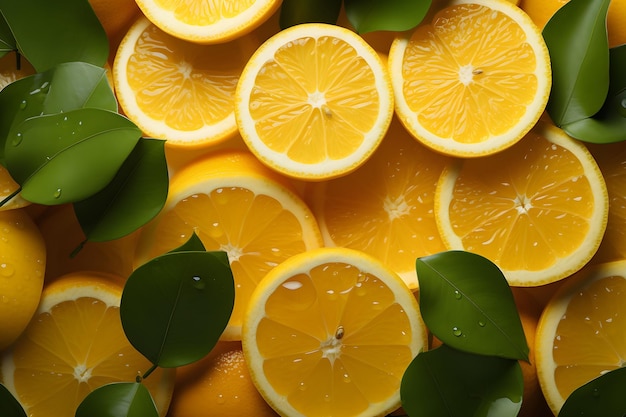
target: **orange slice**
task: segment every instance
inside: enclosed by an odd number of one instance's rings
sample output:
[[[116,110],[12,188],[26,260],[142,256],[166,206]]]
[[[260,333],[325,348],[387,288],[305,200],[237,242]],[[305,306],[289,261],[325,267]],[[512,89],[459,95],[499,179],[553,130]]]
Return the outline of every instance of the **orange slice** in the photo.
[[[344,175],[354,170],[369,158],[382,139],[389,125],[393,111],[393,95],[388,73],[377,53],[356,33],[339,26],[313,23],[293,26],[271,37],[257,50],[246,65],[237,86],[235,114],[242,137],[250,149],[263,163],[288,176],[310,180],[323,180]]]
[[[624,298],[626,294],[626,259],[587,267],[568,279],[546,306],[539,322],[536,337],[536,361],[539,380],[543,393],[553,413],[557,415],[568,396],[577,388],[607,372],[624,366],[626,355],[626,342],[624,336],[626,309]]]
[[[584,266],[597,251],[606,228],[608,207],[607,187],[596,163],[586,147],[552,125],[540,122],[521,142],[503,152],[485,158],[460,160],[445,169],[438,183],[435,202],[437,224],[448,249],[459,249],[477,253],[496,263],[504,273],[511,285],[524,286],[542,285],[567,277]]]
[[[400,383],[405,370],[414,357],[427,345],[427,336],[414,295],[397,275],[374,258],[361,252],[344,248],[322,248],[292,257],[271,271],[259,284],[252,297],[244,320],[243,349],[254,383],[269,404],[281,414],[293,417],[342,416],[381,416],[398,408],[400,404]]]
[[[523,11],[510,2],[503,0],[455,0],[435,14],[432,21],[421,24],[411,35],[398,37],[392,44],[389,55],[389,67],[393,82],[397,113],[410,132],[427,146],[446,154],[463,157],[473,157],[491,154],[509,147],[522,138],[538,120],[546,106],[551,86],[551,69],[548,51],[539,29]]]
[[[145,357],[135,350],[127,339],[121,325],[119,310],[123,281],[120,277],[92,272],[79,272],[66,275],[45,287],[37,312],[21,337],[2,355],[1,370],[3,384],[18,399],[30,417],[57,417],[74,416],[77,407],[88,393],[105,384],[115,382],[135,382],[138,375],[143,375],[152,365]],[[151,393],[161,417],[165,415],[170,401],[174,380],[173,370],[158,369],[143,381]]]
[[[309,209],[286,181],[263,165],[247,152],[224,151],[200,159],[182,169],[171,179],[170,192],[166,205],[157,218],[144,228],[138,240],[136,263],[141,263],[180,246],[190,238],[193,231],[198,235],[207,250],[224,250],[228,255],[236,287],[235,306],[223,338],[227,340],[240,340],[243,315],[250,295],[263,276],[287,258],[322,245],[322,240],[317,223]]]

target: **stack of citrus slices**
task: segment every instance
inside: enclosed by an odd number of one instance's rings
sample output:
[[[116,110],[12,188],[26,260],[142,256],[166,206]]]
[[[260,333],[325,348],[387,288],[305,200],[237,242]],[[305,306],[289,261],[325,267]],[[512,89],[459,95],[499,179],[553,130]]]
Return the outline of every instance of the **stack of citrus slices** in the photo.
[[[219,343],[207,357],[173,372],[160,370],[145,380],[162,417],[235,416],[384,416],[401,407],[399,386],[408,364],[430,344],[417,302],[419,290],[415,259],[449,250],[465,250],[493,260],[513,288],[531,350],[531,362],[523,365],[526,388],[522,416],[557,415],[569,393],[588,381],[626,363],[621,319],[626,272],[625,147],[621,144],[588,146],[568,136],[542,115],[551,92],[551,62],[540,29],[561,0],[539,6],[535,0],[435,0],[423,23],[409,32],[355,33],[342,9],[338,25],[307,23],[280,30],[278,23],[281,1],[117,0],[121,11],[116,21],[102,1],[91,2],[106,29],[113,50],[111,78],[121,111],[148,136],[164,140],[170,177],[168,198],[160,214],[136,233],[110,242],[88,242],[74,258],[69,255],[85,238],[70,205],[45,208],[25,202],[7,171],[0,164],[0,199],[11,197],[0,212],[0,380],[32,416],[71,417],[81,400],[96,387],[112,381],[133,381],[151,365],[129,345],[120,326],[119,303],[125,279],[140,265],[180,246],[195,233],[208,251],[225,251],[236,283],[234,309]],[[613,0],[609,13],[609,38],[613,45],[622,37],[624,0]]]

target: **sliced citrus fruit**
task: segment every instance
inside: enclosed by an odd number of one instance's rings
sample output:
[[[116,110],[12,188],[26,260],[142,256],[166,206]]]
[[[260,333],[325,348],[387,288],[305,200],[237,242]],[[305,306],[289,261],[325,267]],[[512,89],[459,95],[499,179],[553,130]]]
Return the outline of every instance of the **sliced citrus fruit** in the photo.
[[[248,152],[223,151],[200,159],[182,169],[171,179],[170,192],[166,205],[157,218],[144,228],[139,238],[137,256],[138,264],[177,247],[186,242],[195,231],[207,250],[222,250],[227,252],[234,277],[236,294],[233,312],[223,336],[225,340],[239,339],[241,335],[241,324],[250,294],[264,275],[287,258],[322,245],[322,240],[317,223],[308,207],[284,179],[260,163]]]
[[[521,139],[540,117],[547,103],[551,84],[551,70],[548,51],[540,31],[527,15],[515,5],[505,0],[455,0],[434,15],[432,21],[422,24],[409,36],[398,37],[392,44],[389,55],[389,67],[393,83],[397,113],[410,132],[423,143],[440,152],[461,157],[483,156],[503,150]]]
[[[557,415],[568,396],[577,388],[607,372],[624,366],[626,355],[626,342],[624,336],[626,309],[623,298],[626,294],[626,259],[586,267],[567,280],[546,306],[539,322],[536,337],[536,361],[539,381],[545,397],[554,414]]]
[[[126,337],[121,325],[119,306],[123,285],[122,277],[91,272],[79,272],[66,275],[45,287],[37,312],[21,337],[2,355],[2,382],[18,400],[30,417],[73,417],[77,407],[88,393],[105,384],[115,382],[135,382],[137,377],[144,374],[152,365],[146,358],[134,349]],[[150,391],[161,416],[166,414],[174,384],[174,373],[172,369],[159,368],[142,382]]]
[[[253,36],[227,43],[216,45],[199,45],[178,39],[160,30],[145,17],[141,17],[130,29],[121,42],[114,61],[113,72],[116,93],[122,109],[127,116],[141,128],[146,135],[167,140],[167,146],[190,147],[201,147],[217,143],[234,135],[237,130],[234,114],[234,94],[237,82],[246,61],[260,43]]]
[[[414,295],[396,274],[379,261],[359,251],[345,248],[321,248],[292,257],[267,274],[252,295],[244,321],[243,350],[254,382],[268,403],[282,415],[315,417],[320,416],[381,416],[398,408],[400,404],[400,383],[405,370],[414,357],[427,345],[427,336]]]
[[[561,129],[541,121],[522,141],[502,152],[485,158],[459,160],[447,166],[439,180],[435,197],[436,219],[441,235],[449,249],[459,249],[477,253],[491,260],[500,267],[511,285],[530,286],[546,284],[567,277],[585,265],[597,251],[606,228],[608,207],[607,188],[598,166],[586,147],[568,136]]]
[[[281,0],[144,0],[135,0],[140,8],[149,19],[162,30],[176,37],[198,43],[221,43],[241,37],[260,25],[271,16],[279,7],[282,2]]]
[[[293,26],[271,37],[257,50],[246,65],[237,86],[235,114],[242,137],[250,149],[263,163],[286,175],[307,180],[320,180],[341,176],[356,169],[372,154],[382,139],[389,125],[393,112],[393,95],[387,70],[377,53],[357,34],[347,29],[333,25],[313,23]]]
[[[446,249],[437,229],[434,212],[434,197],[437,181],[449,159],[423,146],[414,139],[395,118],[382,143],[372,157],[361,167],[351,174],[332,180],[313,183],[310,188],[311,206],[318,222],[326,246],[339,246],[357,249],[370,254],[388,265],[403,278],[409,287],[416,288],[418,284],[414,261],[417,257],[430,255]]]

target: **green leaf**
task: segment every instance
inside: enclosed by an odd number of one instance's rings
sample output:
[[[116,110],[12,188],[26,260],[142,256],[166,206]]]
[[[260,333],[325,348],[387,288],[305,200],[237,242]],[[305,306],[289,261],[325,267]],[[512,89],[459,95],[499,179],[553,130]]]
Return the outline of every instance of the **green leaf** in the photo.
[[[571,0],[559,9],[548,22],[542,32],[550,54],[553,76],[551,93],[546,109],[551,118],[557,126],[563,126],[592,116],[601,109],[607,96],[609,81],[609,59],[606,18],[610,0]]]
[[[4,385],[0,384],[0,410],[2,410],[2,417],[27,417],[26,413],[18,401]]]
[[[88,241],[106,241],[120,238],[138,229],[157,215],[164,206],[168,191],[168,172],[164,149],[164,141],[155,139],[148,139],[142,138],[125,161],[113,179],[106,187],[96,194],[84,200],[74,203],[75,214]]]
[[[6,167],[16,182],[22,186],[22,197],[31,202],[48,205],[60,204],[82,200],[103,189],[113,178],[140,138],[141,132],[132,122],[117,113],[93,108],[86,108],[68,112],[31,118],[26,120],[11,130],[5,147]]]
[[[191,236],[184,244],[179,247],[172,250],[168,253],[184,252],[189,251],[204,251],[206,250],[203,243],[199,237],[194,231]]]
[[[288,27],[303,23],[310,23],[315,22],[331,24],[336,24],[341,8],[342,0],[283,0],[281,7],[279,19],[280,28],[284,29]]]
[[[592,117],[568,124],[562,127],[568,134],[577,139],[588,142],[599,143],[612,143],[626,140],[626,44],[609,50],[610,64],[609,79],[610,77],[609,89],[605,103],[598,113]]]
[[[61,3],[47,0],[0,0],[0,8],[16,40],[21,52],[38,72],[42,72],[62,62],[78,61],[91,63],[98,66],[103,66],[108,58],[109,50],[108,41],[104,30],[88,1],[84,0],[65,0]]]
[[[626,385],[626,368],[618,368],[607,373],[595,379],[580,387],[570,394],[559,412],[558,417],[598,416],[599,417],[623,417],[626,410],[626,396],[624,396],[624,388]]]
[[[416,268],[420,289],[419,293],[420,307],[424,321],[433,334],[446,344],[460,350],[477,354],[490,355],[513,359],[528,360],[529,350],[521,322],[510,287],[499,268],[486,258],[469,252],[459,251],[448,251],[416,259]]]
[[[1,11],[0,12],[0,57],[1,57],[12,51],[17,50],[16,42],[14,37]]]
[[[88,394],[81,403],[77,409],[75,417],[158,417],[159,415],[155,404],[147,388],[141,383],[129,383],[113,383],[101,386]]]
[[[516,417],[521,407],[523,390],[523,375],[518,361],[490,356],[477,355],[459,351],[445,345],[435,349],[418,354],[406,370],[401,383],[402,408],[412,417],[465,417],[469,416],[478,417],[496,416],[501,417]]]
[[[387,0],[383,2],[376,0],[345,0],[345,8],[348,19],[355,29],[360,33],[365,33],[375,31],[405,31],[413,28],[421,22],[427,13],[431,5],[432,0]]]
[[[234,303],[234,283],[226,252],[181,251],[162,255],[144,264],[135,270],[127,280],[122,296],[120,311],[123,328],[131,344],[154,364],[163,367],[178,367],[198,360],[205,356],[215,345],[226,326],[230,317]]]

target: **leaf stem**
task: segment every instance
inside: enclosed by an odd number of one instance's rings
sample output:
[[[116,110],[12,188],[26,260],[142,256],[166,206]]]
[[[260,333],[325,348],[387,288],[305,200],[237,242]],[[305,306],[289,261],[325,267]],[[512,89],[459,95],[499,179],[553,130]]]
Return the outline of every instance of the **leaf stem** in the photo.
[[[158,366],[155,364],[153,364],[144,374],[142,377],[142,379],[146,379],[152,372],[156,370]]]
[[[0,207],[1,207],[8,202],[14,197],[21,192],[22,189],[21,185],[18,189],[13,192],[8,196],[1,201],[0,202]]]

